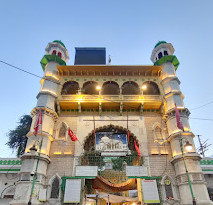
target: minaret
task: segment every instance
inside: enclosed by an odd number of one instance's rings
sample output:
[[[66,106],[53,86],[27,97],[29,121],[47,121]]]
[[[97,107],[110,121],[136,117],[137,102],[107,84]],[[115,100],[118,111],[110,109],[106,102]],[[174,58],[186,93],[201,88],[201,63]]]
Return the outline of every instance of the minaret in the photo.
[[[166,122],[169,135],[168,141],[170,142],[173,156],[172,161],[171,161],[174,166],[176,174],[176,181],[179,189],[181,200],[180,204],[192,204],[192,196],[189,183],[187,179],[186,170],[184,164],[183,156],[185,160],[189,175],[191,183],[192,191],[195,197],[197,204],[211,204],[202,172],[199,161],[200,161],[200,156],[196,152],[193,139],[194,135],[191,130],[189,124],[188,119],[190,112],[184,105],[183,101],[184,97],[179,87],[180,83],[179,79],[176,75],[176,71],[178,67],[179,63],[177,57],[173,55],[174,51],[172,44],[164,41],[159,41],[155,46],[152,52],[151,59],[155,66],[162,66],[162,72],[160,78],[161,82],[164,92],[164,118]],[[184,131],[180,130],[177,126],[176,116],[175,111],[175,104],[180,112],[181,121],[184,127]],[[184,146],[187,141],[193,146],[191,152],[184,151],[184,155],[182,155],[180,141],[182,141]]]
[[[33,191],[32,200],[32,204],[40,204],[38,200],[38,194],[39,190],[44,188],[45,184],[46,171],[49,163],[50,163],[49,153],[52,139],[53,141],[53,129],[55,121],[58,117],[56,110],[56,99],[58,95],[59,79],[57,67],[59,65],[65,65],[69,58],[68,52],[64,44],[60,41],[56,40],[48,44],[45,50],[46,54],[41,61],[41,65],[44,71],[44,76],[40,83],[41,83],[41,87],[40,91],[37,96],[37,104],[35,108],[31,111],[32,117],[32,123],[30,131],[27,136],[28,136],[27,147],[26,145],[25,154],[21,158],[23,162],[20,172],[20,180],[17,185],[14,200],[11,204],[27,204],[31,193],[33,177],[36,169],[36,165],[39,157],[38,169],[36,175],[35,185]],[[34,134],[34,127],[38,113],[41,108],[42,112],[42,130],[41,128],[36,137]],[[42,140],[41,154],[38,158],[39,145]]]

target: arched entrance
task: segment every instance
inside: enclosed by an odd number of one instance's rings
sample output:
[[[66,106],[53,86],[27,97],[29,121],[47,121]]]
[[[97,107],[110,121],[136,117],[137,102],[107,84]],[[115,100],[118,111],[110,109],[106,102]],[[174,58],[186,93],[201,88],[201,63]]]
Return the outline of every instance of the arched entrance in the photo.
[[[129,189],[130,190],[135,193],[137,192],[137,179],[131,179],[126,176],[126,166],[142,165],[142,158],[138,156],[135,146],[135,142],[138,144],[137,138],[134,134],[130,132],[125,128],[119,126],[115,126],[110,124],[111,125],[100,127],[96,129],[88,135],[84,142],[84,153],[81,158],[81,165],[94,166],[98,166],[98,176],[94,179],[86,179],[85,184],[85,190],[86,196],[90,196],[92,194],[99,194],[100,196],[109,195],[109,199],[112,204],[119,204],[123,201],[135,202],[135,203],[139,202],[137,196],[130,195]],[[99,204],[106,204],[107,200],[107,197],[100,198]],[[89,200],[95,200],[94,198]]]

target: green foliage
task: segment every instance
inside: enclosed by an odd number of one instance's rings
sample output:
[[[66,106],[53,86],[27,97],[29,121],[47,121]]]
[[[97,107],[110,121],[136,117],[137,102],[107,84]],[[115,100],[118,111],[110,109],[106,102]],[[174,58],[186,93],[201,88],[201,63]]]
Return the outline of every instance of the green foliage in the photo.
[[[124,162],[125,163],[130,166],[138,165],[142,165],[143,163],[143,159],[138,157],[138,156],[137,152],[132,152],[132,154],[128,156],[118,157],[114,159],[111,160],[113,165],[113,169],[119,171],[123,171],[124,166]]]
[[[100,170],[105,164],[104,159],[104,158],[105,157],[101,156],[101,152],[93,150],[92,150],[85,152],[81,157],[81,164],[84,165],[94,166],[98,166]]]
[[[30,129],[31,125],[32,119],[30,115],[23,115],[20,119],[18,123],[18,125],[14,130],[10,130],[8,134],[9,139],[6,145],[8,145],[11,149],[16,150],[16,154],[18,158],[20,156],[24,153],[27,141],[27,137],[26,136]]]

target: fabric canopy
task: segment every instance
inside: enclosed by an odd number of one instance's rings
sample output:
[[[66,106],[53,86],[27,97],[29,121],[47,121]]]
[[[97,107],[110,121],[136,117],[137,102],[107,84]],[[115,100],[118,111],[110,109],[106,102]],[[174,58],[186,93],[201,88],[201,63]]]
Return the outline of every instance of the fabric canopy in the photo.
[[[102,177],[101,176],[97,176],[92,182],[92,185],[94,189],[103,190],[111,193],[112,192],[119,192],[124,191],[137,189],[137,183],[136,179],[130,179],[127,181],[123,183],[118,184],[114,184],[108,181]]]

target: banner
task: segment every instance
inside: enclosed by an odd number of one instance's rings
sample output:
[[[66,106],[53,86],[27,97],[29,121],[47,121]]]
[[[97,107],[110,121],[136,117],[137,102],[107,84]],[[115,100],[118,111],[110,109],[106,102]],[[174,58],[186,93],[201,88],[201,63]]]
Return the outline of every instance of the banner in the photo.
[[[157,185],[156,180],[141,180],[142,184],[142,188],[143,196],[144,203],[152,204],[156,203],[160,203],[159,195]]]
[[[64,198],[64,203],[80,203],[81,195],[81,179],[67,179],[66,182]]]
[[[95,138],[96,150],[101,151],[121,151],[128,150],[127,139],[127,134],[122,133],[104,132],[96,132],[95,134]]]

